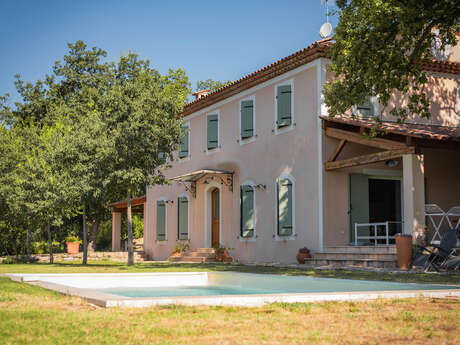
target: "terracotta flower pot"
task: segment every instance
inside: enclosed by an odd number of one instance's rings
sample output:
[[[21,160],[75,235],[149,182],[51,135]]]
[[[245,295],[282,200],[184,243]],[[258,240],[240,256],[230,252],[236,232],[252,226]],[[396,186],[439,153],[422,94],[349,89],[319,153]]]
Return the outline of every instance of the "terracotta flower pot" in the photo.
[[[67,248],[67,253],[70,254],[78,254],[79,250],[79,247],[80,243],[78,242],[66,242]]]
[[[305,264],[305,259],[310,258],[311,258],[311,257],[310,253],[303,253],[299,252],[296,257],[297,260],[299,264]]]

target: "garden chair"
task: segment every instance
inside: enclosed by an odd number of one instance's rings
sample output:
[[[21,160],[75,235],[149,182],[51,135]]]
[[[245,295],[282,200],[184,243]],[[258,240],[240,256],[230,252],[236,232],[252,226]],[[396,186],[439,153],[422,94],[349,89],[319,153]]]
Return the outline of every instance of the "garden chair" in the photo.
[[[425,267],[425,271],[429,271],[433,270],[438,271],[442,268],[446,268],[445,264],[452,256],[455,252],[454,249],[456,245],[457,241],[457,229],[449,229],[444,232],[440,242],[439,246],[434,245],[433,249],[423,248],[424,251],[428,251],[430,253],[426,262]]]

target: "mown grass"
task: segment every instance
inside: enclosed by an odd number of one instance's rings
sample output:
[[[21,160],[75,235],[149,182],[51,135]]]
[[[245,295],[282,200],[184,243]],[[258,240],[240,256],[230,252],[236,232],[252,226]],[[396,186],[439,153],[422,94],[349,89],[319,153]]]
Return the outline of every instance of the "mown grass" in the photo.
[[[35,286],[13,282],[7,278],[0,278],[0,344],[12,344],[152,344],[352,344],[458,344],[460,337],[460,300],[422,299],[382,300],[356,303],[349,302],[305,303],[277,303],[255,308],[229,307],[187,307],[175,305],[135,309],[127,308],[102,309],[90,305],[79,298],[66,296]]]
[[[107,261],[90,261],[88,265],[84,266],[77,262],[59,262],[52,265],[44,263],[24,264],[0,264],[0,273],[99,273],[148,272],[211,271],[229,271],[268,274],[297,275],[330,278],[389,281],[423,283],[435,283],[460,285],[460,273],[449,274],[419,273],[398,273],[359,271],[355,271],[342,269],[332,270],[318,270],[307,268],[284,268],[269,266],[265,266],[230,264],[184,264],[157,262],[149,263],[141,263],[129,266],[124,263]]]

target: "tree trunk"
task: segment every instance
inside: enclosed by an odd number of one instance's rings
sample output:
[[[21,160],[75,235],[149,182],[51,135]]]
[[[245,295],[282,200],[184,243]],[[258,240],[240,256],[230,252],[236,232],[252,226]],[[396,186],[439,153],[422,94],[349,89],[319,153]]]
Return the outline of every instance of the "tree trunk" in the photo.
[[[99,220],[95,220],[92,224],[90,228],[89,241],[88,251],[96,251],[96,242],[98,231],[99,224]]]
[[[50,224],[48,220],[47,227],[48,240],[49,248],[49,263],[51,264],[55,263],[54,262],[53,252],[52,241],[51,233]]]
[[[32,226],[28,225],[27,230],[27,238],[26,251],[27,261],[30,261],[31,253],[31,227]]]
[[[132,225],[131,201],[130,189],[129,191],[128,189],[127,202],[127,210],[128,230],[128,265],[133,265],[134,263],[133,242],[132,243],[133,238]]]
[[[87,264],[87,251],[88,253],[87,238],[86,219],[86,207],[84,203],[83,205],[82,221],[83,233],[83,240],[82,238],[83,244],[83,255],[82,264],[85,265]]]

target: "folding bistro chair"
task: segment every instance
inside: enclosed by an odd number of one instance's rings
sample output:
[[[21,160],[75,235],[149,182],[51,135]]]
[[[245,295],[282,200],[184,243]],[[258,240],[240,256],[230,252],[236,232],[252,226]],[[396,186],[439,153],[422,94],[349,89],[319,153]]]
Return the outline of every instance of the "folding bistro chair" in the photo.
[[[452,257],[455,252],[455,248],[457,241],[457,229],[447,229],[443,234],[441,238],[439,246],[434,246],[433,251],[427,248],[423,248],[424,251],[428,251],[430,253],[425,265],[425,271],[429,271],[433,270],[438,271],[442,268],[444,268],[447,261]]]
[[[430,220],[432,225],[435,232],[430,242],[432,244],[439,244],[441,239],[440,230],[441,227],[446,217],[446,213],[436,204],[426,204],[425,207],[425,216]]]

